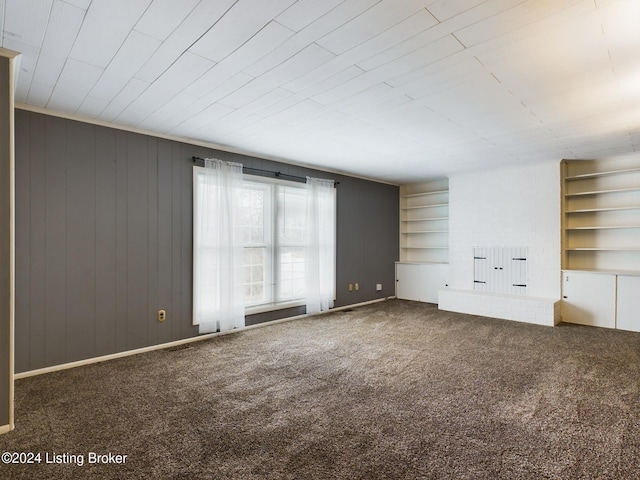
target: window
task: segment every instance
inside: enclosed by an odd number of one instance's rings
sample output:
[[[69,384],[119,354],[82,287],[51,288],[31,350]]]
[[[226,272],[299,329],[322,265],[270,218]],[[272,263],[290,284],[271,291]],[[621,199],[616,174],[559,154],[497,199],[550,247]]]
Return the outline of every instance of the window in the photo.
[[[194,313],[194,325],[210,311],[221,318],[226,314],[215,305],[222,305],[227,296],[222,292],[233,283],[233,304],[250,314],[294,306],[307,305],[307,312],[319,311],[319,298],[324,299],[322,311],[332,306],[335,295],[335,193],[332,180],[310,179],[306,184],[241,174],[238,184],[226,184],[222,173],[197,166],[194,170]],[[322,215],[318,213],[318,182],[325,182],[328,187],[323,194]],[[217,266],[226,262],[233,264],[233,270],[222,270]],[[224,166],[225,162],[211,161],[214,166]],[[320,216],[325,223],[319,223]]]
[[[266,180],[245,180],[241,195],[240,207],[241,213],[241,224],[244,252],[244,272],[245,306],[249,309],[298,301],[302,302],[304,298],[304,256],[305,250],[304,237],[306,206],[306,190],[303,185],[292,185]]]

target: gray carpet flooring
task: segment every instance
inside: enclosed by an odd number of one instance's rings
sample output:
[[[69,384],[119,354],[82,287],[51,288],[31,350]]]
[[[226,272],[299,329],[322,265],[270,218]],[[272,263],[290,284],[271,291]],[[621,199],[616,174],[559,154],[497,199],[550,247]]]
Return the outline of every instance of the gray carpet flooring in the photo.
[[[19,380],[16,384],[16,430],[0,437],[0,452],[40,453],[40,464],[0,464],[0,479],[55,479],[450,479],[640,479],[640,334],[572,325],[551,328],[439,311],[434,305],[394,300],[372,305],[236,333],[193,344]],[[113,456],[99,458],[110,463],[90,463],[92,454]]]

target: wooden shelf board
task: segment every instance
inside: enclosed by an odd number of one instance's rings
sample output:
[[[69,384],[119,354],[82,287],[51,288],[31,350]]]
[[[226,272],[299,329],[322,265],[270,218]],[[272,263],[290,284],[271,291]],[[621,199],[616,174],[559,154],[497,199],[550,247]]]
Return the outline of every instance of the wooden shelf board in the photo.
[[[636,191],[640,192],[640,188],[636,187],[631,188],[612,189],[604,190],[588,191],[582,192],[570,193],[566,193],[564,197],[571,197],[584,196],[604,194],[617,193],[631,192]]]
[[[401,210],[412,210],[428,208],[442,207],[446,207],[449,205],[445,203],[443,204],[434,204],[417,206],[407,207],[401,207]]]
[[[640,205],[636,206],[622,207],[610,207],[598,208],[588,209],[570,210],[564,212],[568,214],[579,213],[597,212],[614,211],[618,211],[631,210],[640,209]]]
[[[566,251],[620,251],[624,252],[625,251],[632,252],[636,251],[640,252],[640,248],[636,247],[627,247],[629,248],[621,247],[574,247],[570,248],[565,248]]]
[[[430,217],[432,218],[412,219],[405,219],[399,220],[402,222],[416,222],[429,221],[444,220],[448,220],[448,217]]]
[[[444,194],[450,192],[447,190],[437,190],[439,191],[423,192],[421,193],[407,194],[400,196],[403,198],[412,198],[426,196],[441,194]]]
[[[620,229],[629,229],[640,228],[640,224],[636,225],[628,225],[606,226],[595,226],[573,227],[567,227],[566,230],[597,230]]]
[[[615,170],[599,172],[595,172],[586,174],[574,175],[566,177],[565,178],[566,181],[571,181],[584,179],[595,178],[606,176],[636,172],[640,172],[640,167],[634,168]]]

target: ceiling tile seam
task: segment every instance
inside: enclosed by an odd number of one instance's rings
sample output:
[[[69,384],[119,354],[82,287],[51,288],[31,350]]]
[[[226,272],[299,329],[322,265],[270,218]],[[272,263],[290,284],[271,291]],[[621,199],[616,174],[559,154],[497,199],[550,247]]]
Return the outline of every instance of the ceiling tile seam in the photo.
[[[287,30],[292,32],[293,36],[298,33],[283,25],[275,19],[272,19],[255,32],[245,41],[235,49],[217,62],[216,64],[219,64],[223,62],[228,58],[234,55],[239,50],[252,40],[270,24],[275,23]],[[250,64],[244,66],[241,72],[252,76],[255,78],[259,78],[245,70],[249,68],[253,65],[262,60],[263,59],[257,59]],[[262,74],[265,74],[277,67],[299,53],[310,44],[308,44],[302,49],[296,52],[292,55]],[[288,40],[283,40],[280,44],[274,47],[271,51],[273,51],[282,45],[282,44]],[[197,41],[187,49],[188,51]]]
[[[221,16],[204,32],[184,50],[180,54],[175,57],[174,61],[163,70],[150,85],[151,85],[161,77],[188,51],[210,31],[214,27],[218,24],[223,17],[241,0],[236,0],[233,4],[229,6]],[[156,51],[172,38],[170,34],[158,47]],[[190,17],[187,15],[174,30],[174,32]],[[131,77],[138,80],[145,81],[137,76],[142,69],[142,68]],[[206,58],[193,52],[188,52],[202,58]],[[213,62],[215,67],[217,63],[210,59],[206,59]],[[199,5],[196,3],[192,11]]]
[[[131,32],[125,37],[123,42],[117,50],[104,68],[103,72],[98,79],[97,84],[100,80],[106,74],[107,70],[127,42],[131,34]],[[140,81],[134,74],[112,98],[109,102],[109,105],[113,99],[114,99],[124,90],[131,79],[135,78]],[[154,37],[139,31],[134,28],[131,31],[135,31],[137,34],[142,35],[148,38],[159,40]],[[155,54],[163,43],[161,42],[151,55]],[[149,82],[147,89],[151,84]],[[95,83],[92,89],[95,87]]]
[[[342,27],[376,6],[376,5],[380,4],[383,0],[379,0],[356,15],[350,18],[323,35],[315,39],[313,43],[315,43],[332,34]],[[311,24],[315,23],[332,11],[333,9],[331,11],[317,19],[316,21]],[[338,57],[339,53],[336,52],[331,52]],[[329,51],[332,51],[327,48],[322,47]]]
[[[615,69],[615,62],[613,56],[612,56],[604,23],[602,20],[602,10],[598,6],[596,0],[594,0],[598,15],[600,19],[601,32],[607,48],[608,59],[616,85],[618,94],[618,103],[624,108],[624,97],[621,93],[622,90],[618,76]],[[633,138],[632,131],[632,120],[627,113],[627,132],[630,138]],[[635,152],[636,144],[632,143]]]
[[[401,20],[383,30],[379,31],[372,37],[362,41],[348,49],[343,52],[338,53],[332,52],[338,56],[346,54],[360,47],[370,41],[382,35],[392,29],[396,27],[400,24],[406,21],[424,9],[431,14],[425,6],[413,12]],[[411,37],[412,38],[434,27],[435,25],[425,29]],[[389,46],[386,50],[393,48],[406,40],[397,43]],[[320,38],[316,39],[315,43],[319,40],[334,32],[329,32],[329,33]],[[360,61],[367,60],[365,59],[361,59]],[[373,55],[376,55],[380,52],[378,52]],[[372,8],[376,5],[374,5],[370,8]],[[354,65],[359,66],[355,64],[355,62]]]
[[[37,47],[38,53],[38,57],[36,60],[31,77],[31,81],[27,90],[26,99],[29,96],[33,82],[34,77],[33,73],[36,71],[38,63],[40,60],[40,56],[47,31],[49,27],[51,18],[51,14],[53,9],[53,0],[50,5],[49,11],[47,17],[47,26],[44,33],[39,47]],[[3,2],[3,6],[5,10],[3,13],[3,18],[6,22],[6,2]],[[56,80],[56,84],[59,79],[62,69]],[[47,101],[47,105],[51,97],[51,93]],[[2,30],[4,33],[4,25],[2,25]],[[77,39],[77,32],[76,37]],[[84,16],[83,19],[84,22]],[[53,87],[52,90],[53,93]]]

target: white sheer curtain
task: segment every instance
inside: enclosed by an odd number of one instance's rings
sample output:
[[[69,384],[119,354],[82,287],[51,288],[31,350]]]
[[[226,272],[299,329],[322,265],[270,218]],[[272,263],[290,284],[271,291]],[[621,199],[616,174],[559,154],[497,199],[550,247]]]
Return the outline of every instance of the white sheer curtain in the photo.
[[[334,181],[307,177],[307,197],[305,255],[305,283],[307,314],[313,314],[333,307],[335,287],[335,240],[336,236],[335,225],[335,194]]]
[[[204,168],[194,168],[194,202],[193,305],[193,325],[199,325],[199,333],[223,331],[244,326],[243,256],[243,246],[240,227],[237,223],[240,191],[242,187],[242,164],[206,159]]]

